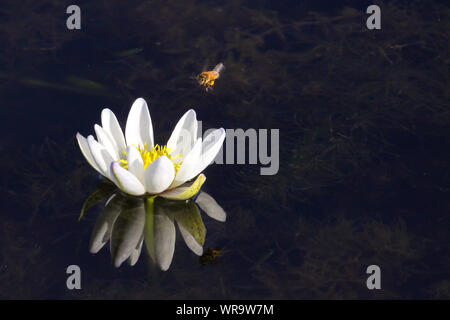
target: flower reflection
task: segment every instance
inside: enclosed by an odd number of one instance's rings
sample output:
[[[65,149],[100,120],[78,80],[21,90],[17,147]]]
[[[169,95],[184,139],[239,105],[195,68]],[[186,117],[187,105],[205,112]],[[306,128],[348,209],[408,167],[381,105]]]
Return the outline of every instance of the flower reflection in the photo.
[[[221,222],[226,221],[226,213],[211,196],[204,192],[200,192],[196,198],[188,201],[176,201],[159,198],[134,198],[126,196],[121,193],[115,193],[108,200],[97,220],[93,230],[89,246],[90,252],[95,254],[101,250],[109,240],[111,254],[114,265],[118,268],[126,259],[131,266],[136,264],[140,256],[144,244],[153,261],[164,271],[170,267],[175,249],[176,230],[175,221],[187,246],[197,255],[202,256],[206,230],[201,217],[199,207],[210,217]]]

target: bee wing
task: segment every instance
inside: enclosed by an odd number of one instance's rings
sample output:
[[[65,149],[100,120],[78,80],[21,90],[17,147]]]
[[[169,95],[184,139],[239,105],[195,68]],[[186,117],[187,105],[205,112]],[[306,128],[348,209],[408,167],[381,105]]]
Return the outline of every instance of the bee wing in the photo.
[[[220,62],[220,63],[215,66],[213,70],[214,71],[218,73],[219,73],[219,76],[225,69],[225,68],[224,64]]]

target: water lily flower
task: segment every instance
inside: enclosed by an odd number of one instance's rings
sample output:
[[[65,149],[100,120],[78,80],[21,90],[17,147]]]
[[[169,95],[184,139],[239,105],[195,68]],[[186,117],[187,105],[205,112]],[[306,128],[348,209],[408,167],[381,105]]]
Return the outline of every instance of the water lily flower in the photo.
[[[113,112],[109,109],[104,109],[101,114],[101,125],[95,124],[94,128],[97,140],[91,135],[86,138],[78,132],[76,136],[82,153],[90,165],[102,175],[111,181],[126,194],[136,196],[155,195],[174,200],[186,200],[197,194],[206,178],[201,172],[212,162],[220,150],[225,137],[225,130],[221,128],[213,131],[203,140],[197,133],[198,124],[195,111],[191,109],[184,114],[176,125],[166,145],[155,145],[152,122],[147,104],[144,99],[138,98],[133,104],[129,113],[124,134]],[[196,177],[196,180],[190,183],[185,183]]]

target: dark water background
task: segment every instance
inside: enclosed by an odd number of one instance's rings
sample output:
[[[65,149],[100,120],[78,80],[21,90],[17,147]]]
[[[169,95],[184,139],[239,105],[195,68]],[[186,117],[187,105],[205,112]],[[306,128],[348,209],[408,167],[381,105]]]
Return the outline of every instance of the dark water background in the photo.
[[[0,153],[1,157],[0,298],[96,299],[100,298],[153,299],[195,298],[226,299],[371,299],[450,298],[449,213],[450,178],[449,169],[450,130],[449,85],[449,7],[437,1],[375,1],[382,9],[382,30],[370,31],[365,27],[367,2],[356,1],[175,1],[81,1],[82,30],[69,31],[66,27],[66,8],[72,2],[51,0],[31,1],[0,1]],[[140,96],[148,101],[157,142],[165,142],[179,117],[189,108],[194,108],[204,127],[280,129],[280,171],[274,176],[259,176],[259,165],[211,165],[206,171],[207,181],[204,187],[229,214],[226,224],[204,217],[207,233],[205,247],[221,247],[223,252],[216,264],[202,266],[178,235],[171,269],[163,273],[154,267],[144,249],[136,266],[113,267],[108,247],[93,256],[88,251],[89,238],[101,205],[91,208],[80,223],[76,223],[82,204],[99,180],[82,156],[75,141],[75,133],[91,134],[104,106],[113,109],[123,127],[132,102]],[[221,60],[228,67],[212,93],[201,90],[192,78],[206,65],[212,67]],[[66,289],[66,268],[73,263],[82,269],[82,291]],[[372,264],[381,266],[382,290],[369,291],[366,287],[366,267]]]

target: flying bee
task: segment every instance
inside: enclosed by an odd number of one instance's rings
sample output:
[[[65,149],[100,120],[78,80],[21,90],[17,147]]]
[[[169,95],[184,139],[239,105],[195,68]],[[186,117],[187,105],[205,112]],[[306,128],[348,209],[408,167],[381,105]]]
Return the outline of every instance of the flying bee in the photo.
[[[216,263],[217,263],[217,258],[221,253],[221,249],[217,248],[216,249],[212,249],[208,247],[201,257],[199,257],[199,261],[200,265],[204,266],[209,264]]]
[[[225,70],[225,65],[224,67],[223,63],[220,63],[216,65],[212,71],[205,71],[199,74],[197,77],[198,84],[201,86],[204,86],[206,91],[207,91],[213,88],[215,81],[219,78],[221,73]]]

